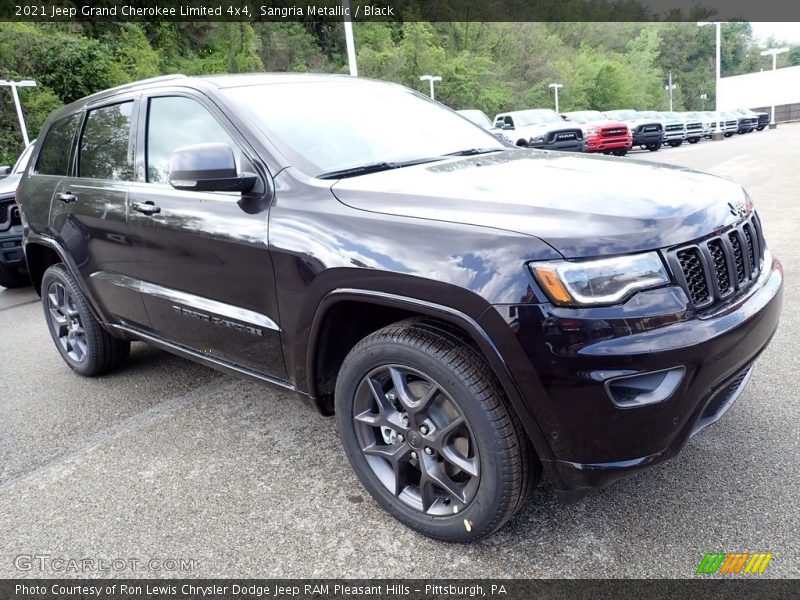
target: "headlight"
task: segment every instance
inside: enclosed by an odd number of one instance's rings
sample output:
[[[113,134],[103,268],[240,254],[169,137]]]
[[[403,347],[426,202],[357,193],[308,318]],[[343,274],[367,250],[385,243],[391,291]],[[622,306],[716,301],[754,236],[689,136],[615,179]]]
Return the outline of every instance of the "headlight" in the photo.
[[[535,136],[530,138],[529,143],[533,144],[536,143],[544,143],[545,139],[544,136]]]
[[[587,128],[586,133],[586,135],[598,135],[600,132],[601,131],[597,128]]]
[[[651,252],[646,254],[632,255],[584,261],[552,261],[533,263],[529,265],[536,279],[553,302],[562,305],[594,305],[618,303],[634,292],[667,284],[671,281],[657,252]]]

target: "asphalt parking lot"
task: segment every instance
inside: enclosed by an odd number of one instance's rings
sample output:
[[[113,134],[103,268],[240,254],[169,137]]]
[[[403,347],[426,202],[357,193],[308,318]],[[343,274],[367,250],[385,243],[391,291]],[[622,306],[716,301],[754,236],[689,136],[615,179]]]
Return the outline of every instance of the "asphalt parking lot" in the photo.
[[[291,577],[691,577],[706,551],[767,551],[776,555],[762,577],[800,577],[800,509],[797,502],[800,477],[800,405],[795,378],[800,371],[800,235],[800,153],[799,124],[651,153],[638,151],[621,160],[661,161],[705,170],[741,181],[757,203],[771,250],[784,262],[787,283],[783,318],[776,337],[760,360],[747,390],[724,419],[693,439],[676,459],[595,493],[576,505],[558,505],[547,481],[540,484],[526,508],[502,531],[477,545],[465,546],[437,543],[408,530],[378,508],[361,487],[340,449],[333,420],[322,418],[291,397],[256,383],[231,378],[138,343],[127,366],[110,376],[87,380],[73,374],[59,357],[47,333],[38,299],[31,290],[0,290],[0,577],[87,576],[94,573],[18,569],[20,555],[99,559],[194,559],[191,572],[109,572],[108,576]]]

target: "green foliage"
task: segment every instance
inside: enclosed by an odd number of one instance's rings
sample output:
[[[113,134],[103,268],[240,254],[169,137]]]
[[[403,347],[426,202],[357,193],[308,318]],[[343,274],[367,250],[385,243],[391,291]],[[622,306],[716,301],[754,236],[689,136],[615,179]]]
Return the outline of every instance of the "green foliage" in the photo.
[[[788,54],[788,61],[790,65],[795,66],[800,65],[800,46],[794,46]]]
[[[646,16],[637,2],[630,0],[623,4],[605,5],[611,19],[630,14],[629,22],[424,22],[410,18],[404,23],[359,22],[354,25],[359,75],[398,82],[428,94],[428,84],[418,79],[423,74],[441,75],[443,80],[435,86],[437,99],[454,108],[479,108],[491,117],[504,110],[554,106],[550,83],[563,83],[559,96],[561,110],[629,108],[640,109],[667,109],[669,97],[663,87],[671,71],[678,86],[674,93],[674,110],[700,109],[700,93],[708,93],[707,109],[714,108],[714,27],[699,28],[676,13],[674,22],[642,22]],[[63,104],[111,86],[161,74],[182,73],[189,75],[249,71],[347,72],[343,27],[337,22],[180,23],[149,22],[145,23],[0,23],[0,78],[35,79],[39,87],[20,91],[29,133],[34,138],[49,112]],[[769,67],[768,59],[760,56],[749,23],[737,22],[722,25],[722,70],[724,77]],[[0,164],[12,163],[22,146],[17,118],[8,88],[0,88]],[[569,0],[556,4],[537,0],[536,6],[575,21],[581,18],[587,6],[583,0]],[[800,64],[800,45],[779,58],[780,65]],[[475,12],[492,3],[475,4]]]

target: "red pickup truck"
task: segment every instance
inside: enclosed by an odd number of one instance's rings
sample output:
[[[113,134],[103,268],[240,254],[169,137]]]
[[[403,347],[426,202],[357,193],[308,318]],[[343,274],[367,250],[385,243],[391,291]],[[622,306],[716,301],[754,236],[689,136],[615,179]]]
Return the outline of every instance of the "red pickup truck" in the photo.
[[[633,145],[632,134],[626,123],[609,119],[599,111],[588,110],[562,113],[562,117],[566,120],[580,125],[584,132],[585,152],[602,152],[606,154],[612,154],[623,157]]]

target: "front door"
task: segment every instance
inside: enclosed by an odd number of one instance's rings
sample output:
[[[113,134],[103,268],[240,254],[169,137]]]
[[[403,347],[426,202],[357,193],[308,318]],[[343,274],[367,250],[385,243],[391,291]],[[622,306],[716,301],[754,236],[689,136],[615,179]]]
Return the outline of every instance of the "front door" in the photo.
[[[252,153],[216,107],[205,99],[178,93],[147,97],[140,112],[140,140],[145,151],[140,155],[140,174],[128,197],[130,228],[137,244],[142,273],[142,295],[155,335],[213,358],[280,379],[287,378],[282,354],[274,272],[268,246],[268,210],[266,206],[255,210],[239,193],[182,191],[172,188],[168,182],[170,156],[177,148],[204,143],[226,143],[233,149],[239,167]]]

